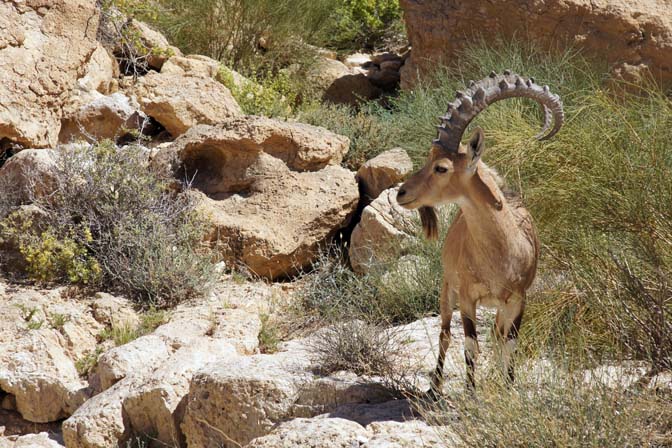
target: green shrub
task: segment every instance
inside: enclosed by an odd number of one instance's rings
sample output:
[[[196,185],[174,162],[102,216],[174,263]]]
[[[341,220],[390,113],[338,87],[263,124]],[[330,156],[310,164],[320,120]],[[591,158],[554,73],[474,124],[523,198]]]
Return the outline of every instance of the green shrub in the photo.
[[[160,179],[148,169],[143,149],[136,147],[118,148],[109,141],[95,145],[61,148],[56,175],[57,190],[48,197],[37,200],[37,204],[46,214],[47,230],[35,229],[28,221],[19,228],[6,219],[0,229],[0,239],[18,238],[29,277],[42,282],[60,282],[85,284],[116,291],[137,299],[145,305],[167,306],[189,298],[206,294],[215,277],[213,253],[203,241],[205,222],[196,212],[188,193],[176,193],[169,188],[169,180]]]
[[[402,12],[398,0],[338,0],[334,5],[333,12],[322,33],[323,44],[331,48],[349,51],[362,49],[371,50],[379,49],[384,46],[387,40],[401,41],[405,35],[405,29],[401,19]]]
[[[260,67],[263,60],[266,67],[263,71],[274,72],[277,64],[285,65],[296,59],[297,52],[305,52],[305,46],[300,42],[316,34],[331,12],[332,2],[328,0],[159,0],[157,3],[159,10],[155,23],[165,32],[170,41],[188,54],[203,54],[224,62],[227,66],[237,69]]]
[[[289,75],[284,72],[280,72],[276,75],[259,78],[254,72],[250,73],[251,80],[245,80],[239,83],[235,82],[233,73],[229,69],[222,65],[216,78],[229,89],[236,100],[246,114],[255,115],[288,117],[292,114],[298,95],[289,79]]]

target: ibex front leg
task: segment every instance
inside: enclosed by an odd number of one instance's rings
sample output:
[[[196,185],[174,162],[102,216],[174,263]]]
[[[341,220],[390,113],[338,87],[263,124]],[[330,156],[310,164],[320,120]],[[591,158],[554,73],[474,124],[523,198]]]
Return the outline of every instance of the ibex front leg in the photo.
[[[460,309],[465,338],[465,346],[464,350],[467,376],[467,388],[474,390],[475,384],[475,365],[479,352],[479,350],[476,327],[476,304],[472,301],[468,300],[465,296],[460,297]]]
[[[451,289],[445,280],[442,286],[440,301],[441,329],[439,340],[439,351],[436,368],[432,375],[430,393],[436,396],[440,395],[442,392],[444,378],[443,373],[446,352],[449,346],[451,338],[450,328],[452,319],[453,309],[455,305],[456,297],[456,293]]]

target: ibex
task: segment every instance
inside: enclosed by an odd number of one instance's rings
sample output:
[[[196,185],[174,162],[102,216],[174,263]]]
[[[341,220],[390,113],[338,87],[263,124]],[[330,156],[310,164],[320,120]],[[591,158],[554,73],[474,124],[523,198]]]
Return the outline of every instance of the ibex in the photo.
[[[438,127],[438,138],[434,140],[426,165],[399,188],[397,202],[407,209],[419,209],[422,224],[427,238],[438,238],[438,219],[433,206],[455,202],[461,209],[447,233],[442,251],[443,279],[440,300],[441,328],[437,365],[432,377],[432,393],[442,392],[444,358],[450,339],[450,327],[453,309],[458,301],[465,335],[465,356],[468,389],[475,387],[474,366],[479,351],[476,330],[476,309],[478,305],[497,308],[495,330],[505,374],[513,382],[514,376],[512,358],[525,306],[526,292],[535,278],[539,249],[539,242],[529,213],[517,198],[503,193],[499,176],[480,160],[484,150],[484,134],[480,128],[476,129],[467,145],[461,144],[461,139],[469,123],[490,104],[503,99],[521,97],[534,99],[543,107],[545,125],[537,138],[541,140],[549,138],[558,132],[564,121],[563,107],[559,97],[530,79],[505,71],[501,76],[494,73],[479,82],[470,82],[469,88],[456,94],[456,100],[448,105],[448,110]],[[553,118],[554,127],[546,134]]]

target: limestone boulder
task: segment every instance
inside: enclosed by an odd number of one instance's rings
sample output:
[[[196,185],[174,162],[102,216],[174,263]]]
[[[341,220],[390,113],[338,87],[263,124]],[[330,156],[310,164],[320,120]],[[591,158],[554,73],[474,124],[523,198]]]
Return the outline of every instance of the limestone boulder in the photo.
[[[143,22],[133,19],[131,26],[137,30],[141,42],[147,55],[147,63],[151,69],[161,70],[164,63],[173,55],[178,56],[182,55],[181,51],[176,47],[172,46],[164,35]]]
[[[392,187],[403,180],[413,169],[413,164],[406,151],[401,148],[394,148],[380,154],[372,159],[364,163],[357,172],[357,179],[360,184],[362,193],[372,200],[385,190]]]
[[[115,296],[102,292],[98,292],[95,296],[91,305],[93,316],[100,323],[110,327],[117,326],[117,327],[126,326],[133,328],[140,324],[140,318],[133,308],[132,303],[127,298]]]
[[[348,403],[381,402],[389,399],[389,393],[379,385],[367,383],[353,374],[344,373],[329,377],[316,377],[312,370],[311,355],[306,341],[292,341],[281,346],[281,351],[272,355],[266,354],[213,362],[194,375],[190,385],[186,414],[182,424],[182,430],[189,446],[215,447],[231,447],[243,445],[270,432],[276,424],[295,417],[312,417]]]
[[[34,422],[49,422],[59,420],[72,414],[90,395],[87,382],[81,379],[75,365],[76,360],[87,350],[96,346],[96,334],[101,328],[87,313],[86,304],[64,302],[59,292],[47,293],[29,289],[2,293],[3,300],[0,304],[0,390],[12,396],[11,407],[20,413],[24,419]]]
[[[449,431],[442,427],[433,427],[419,419],[407,400],[395,400],[377,404],[356,404],[339,407],[333,412],[310,418],[296,418],[280,424],[269,434],[255,439],[246,446],[253,448],[277,447],[282,448],[298,448],[308,446],[319,448],[336,447],[389,448],[422,447],[433,448],[452,446]]]
[[[357,273],[364,273],[384,262],[388,262],[402,253],[405,243],[409,242],[414,238],[417,231],[417,225],[415,221],[415,213],[400,206],[396,200],[397,188],[392,188],[382,192],[373,202],[364,208],[360,220],[355,227],[351,235],[349,251],[350,264]]]
[[[42,148],[56,146],[63,106],[85,73],[83,69],[98,47],[96,40],[98,14],[95,0],[64,0],[56,2],[0,2],[0,80],[0,140],[6,138],[25,147]]]
[[[323,96],[323,100],[335,104],[344,104],[352,106],[356,106],[364,102],[378,98],[383,94],[383,90],[373,84],[366,75],[362,73],[346,75],[333,81]]]
[[[121,346],[113,348],[100,356],[96,368],[96,375],[100,385],[99,390],[104,391],[129,375],[147,371],[166,360],[171,355],[172,350],[168,343],[165,339],[155,335],[151,334],[139,338]]]
[[[200,55],[189,55],[187,56],[174,56],[168,59],[163,65],[161,69],[162,74],[193,76],[209,78],[216,78],[219,72],[221,63],[206,56]]]
[[[16,199],[20,202],[31,202],[36,199],[47,196],[53,192],[56,187],[56,182],[58,154],[54,149],[25,149],[13,156],[0,167],[0,180],[6,191],[16,195]]]
[[[180,348],[164,363],[147,377],[143,384],[137,389],[132,391],[124,398],[123,408],[134,431],[141,434],[153,434],[155,444],[185,446],[184,436],[180,428],[185,409],[185,398],[189,389],[189,383],[194,373],[210,362],[215,359],[223,359],[234,360],[239,356],[235,347],[228,341],[224,339],[204,339],[202,343]]]
[[[227,264],[245,266],[257,274],[271,279],[291,275],[309,265],[316,255],[319,244],[326,241],[347,224],[355,210],[359,197],[353,173],[336,165],[340,162],[348,147],[348,139],[317,127],[259,117],[248,117],[223,122],[216,126],[197,126],[154,157],[153,166],[182,180],[185,176],[193,180],[193,194],[203,215],[211,222],[210,240],[219,242],[218,246]]]
[[[489,39],[520,37],[520,30],[525,30],[524,38],[541,47],[556,48],[560,42],[583,49],[585,53],[609,61],[617,74],[624,71],[631,74],[639,71],[634,67],[640,67],[650,71],[653,76],[665,82],[672,82],[672,17],[669,0],[647,0],[643,1],[613,0],[586,1],[582,0],[508,0],[493,2],[481,0],[467,2],[458,0],[431,0],[425,1],[401,0],[408,36],[413,49],[411,56],[402,69],[402,87],[407,88],[413,84],[417,75],[431,72],[440,62],[451,62],[468,43],[480,38],[483,30],[488,30]]]
[[[40,432],[40,433],[21,435],[23,436],[16,436],[4,437],[0,436],[0,448],[63,448],[62,444],[50,437],[50,434],[46,432]]]
[[[147,117],[137,109],[140,107],[120,91],[107,96],[100,96],[89,103],[84,105],[73,113],[63,119],[59,139],[60,143],[68,143],[78,139],[98,141],[104,139],[116,140],[132,131],[140,131],[147,122]]]
[[[118,63],[102,44],[98,43],[95,50],[94,50],[84,68],[84,75],[77,80],[77,86],[79,90],[86,92],[98,92],[105,95],[113,92],[117,86],[117,79],[120,75]]]
[[[271,434],[254,439],[247,447],[252,448],[297,448],[309,446],[313,448],[349,448],[362,446],[362,442],[367,441],[367,432],[362,426],[355,422],[349,420],[337,418],[325,419],[312,419],[298,418],[279,425]]]
[[[194,375],[190,385],[186,414],[181,427],[189,446],[214,447],[243,445],[256,437],[267,434],[275,424],[292,416],[293,403],[302,383],[308,381],[310,376],[306,369],[311,365],[306,353],[301,354],[285,352],[271,355],[257,355],[233,360],[227,359],[213,363]]]
[[[138,79],[127,91],[131,96],[135,96],[140,105],[142,112],[156,120],[174,137],[180,136],[193,126],[200,124],[215,124],[233,117],[243,115],[240,107],[227,87],[211,78],[195,76],[184,76],[178,73],[168,73],[160,73],[152,72]]]
[[[308,83],[325,92],[336,80],[344,76],[351,75],[353,74],[352,70],[340,61],[324,57],[321,57],[311,66],[306,75]]]
[[[122,406],[124,398],[144,383],[144,375],[134,375],[125,378],[103,392],[96,395],[88,400],[71,416],[63,422],[62,428],[65,445],[69,448],[111,448],[123,445],[131,437],[131,428],[127,418],[125,419]]]

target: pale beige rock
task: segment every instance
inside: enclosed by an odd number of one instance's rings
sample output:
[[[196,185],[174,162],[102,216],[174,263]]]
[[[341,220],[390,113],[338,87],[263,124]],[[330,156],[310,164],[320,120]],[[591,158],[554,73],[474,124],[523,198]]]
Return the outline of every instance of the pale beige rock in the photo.
[[[348,67],[360,67],[367,64],[371,62],[372,55],[364,53],[356,53],[346,57],[344,60],[344,64]]]
[[[445,448],[448,446],[459,446],[451,444],[447,434],[444,428],[441,429],[433,428],[423,421],[417,420],[411,420],[402,422],[390,421],[371,422],[367,427],[368,441],[362,445],[362,448],[399,448],[412,447],[435,448]]]
[[[110,388],[86,401],[74,414],[64,421],[62,427],[65,444],[68,448],[113,448],[124,445],[131,435],[131,429],[127,419],[124,419],[122,408],[123,399],[143,384],[144,380],[142,375],[127,377],[115,384]]]
[[[172,354],[172,349],[164,338],[151,334],[139,338],[121,346],[113,348],[100,356],[96,368],[96,373],[100,386],[100,392],[108,389],[127,376],[133,374],[139,375],[150,370],[167,359]]]
[[[0,448],[61,448],[64,446],[49,437],[49,434],[45,432],[41,432],[36,434],[28,434],[20,436],[0,437]]]
[[[189,389],[189,383],[194,373],[208,363],[216,359],[234,359],[238,356],[235,347],[226,340],[211,340],[204,337],[202,342],[178,350],[160,367],[148,377],[140,388],[131,392],[124,400],[123,407],[133,429],[136,433],[147,434],[153,434],[154,443],[175,446],[185,446],[182,432],[179,425],[182,420],[185,409],[185,398]]]
[[[116,78],[120,75],[117,61],[108,52],[99,42],[97,47],[90,57],[84,69],[84,76],[78,79],[77,86],[80,90],[88,92],[96,91],[102,94],[106,94],[113,93]]]
[[[382,153],[370,160],[364,163],[357,172],[357,179],[360,183],[362,192],[371,199],[377,198],[381,192],[392,187],[403,180],[413,169],[413,164],[406,151],[401,148],[393,148]]]
[[[164,63],[172,56],[181,56],[182,54],[178,48],[171,45],[163,34],[155,30],[145,23],[137,20],[133,19],[132,26],[139,31],[139,37],[147,52],[147,62],[150,67],[157,70],[161,70]]]
[[[68,416],[78,408],[88,397],[87,384],[81,380],[72,360],[62,346],[66,344],[58,332],[46,328],[38,330],[30,330],[23,337],[0,344],[0,389],[15,395],[17,411],[27,420],[37,422],[55,421]]]
[[[367,432],[362,426],[352,421],[338,418],[324,419],[311,419],[297,418],[281,424],[270,434],[253,440],[247,447],[252,448],[300,448],[304,447],[319,448],[352,448],[361,446],[361,442],[367,440],[366,436]]]
[[[14,191],[21,202],[31,202],[35,199],[43,197],[52,193],[56,186],[56,177],[58,153],[51,149],[25,149],[11,157],[0,169],[0,178],[3,184]]]
[[[506,0],[494,2],[485,1],[435,0],[423,1],[401,0],[410,43],[413,49],[411,57],[402,68],[402,88],[408,88],[413,84],[418,72],[422,75],[430,72],[442,62],[451,62],[467,44],[481,38],[484,30],[488,30],[488,39],[509,38],[527,39],[542,48],[556,48],[563,43],[577,47],[619,68],[626,64],[630,66],[640,66],[650,69],[653,76],[666,82],[672,81],[672,16],[669,12],[672,6],[668,0],[591,0]],[[526,30],[522,36],[519,30]]]
[[[390,394],[379,385],[367,383],[353,374],[343,372],[330,377],[316,377],[311,370],[312,363],[307,341],[296,340],[281,345],[281,352],[270,355],[258,355],[231,360],[218,361],[208,365],[193,376],[189,391],[187,409],[182,427],[188,445],[209,447],[242,445],[271,431],[275,424],[296,417],[311,417],[347,403],[378,402],[389,400]]]
[[[99,322],[108,326],[128,326],[132,328],[139,326],[140,318],[133,308],[132,302],[126,298],[114,296],[110,294],[102,292],[97,292],[91,305],[94,318]]]
[[[146,123],[147,117],[138,111],[139,106],[132,103],[130,99],[119,91],[108,96],[100,96],[63,119],[59,139],[60,143],[68,143],[75,140],[98,141],[105,139],[116,139],[125,135],[132,131],[141,129]]]
[[[274,424],[290,417],[294,400],[302,383],[311,377],[305,370],[311,365],[306,354],[284,352],[271,355],[258,355],[232,360],[217,361],[194,375],[190,385],[186,414],[181,427],[189,446],[211,447],[232,446],[231,440],[242,445],[257,437],[268,433]]]
[[[139,103],[142,111],[165,127],[172,136],[176,137],[184,133],[190,128],[198,124],[215,124],[232,117],[240,116],[242,111],[228,89],[222,84],[210,78],[169,73],[166,74],[152,72],[138,79],[136,83],[127,90],[130,95],[134,95]]]
[[[173,56],[164,63],[161,69],[161,74],[183,75],[190,76],[195,76],[209,78],[216,78],[220,68],[219,62],[206,56],[198,55],[190,55],[186,56]]]
[[[221,242],[218,246],[228,265],[242,264],[259,275],[270,278],[291,275],[309,265],[315,256],[318,245],[328,239],[347,224],[357,205],[358,193],[353,174],[337,165],[348,148],[348,140],[323,129],[303,124],[283,122],[261,117],[249,117],[224,122],[217,126],[197,126],[155,157],[153,164],[156,169],[183,179],[186,173],[197,190],[192,192],[201,211],[211,222],[210,240]],[[289,210],[293,219],[285,218]]]
[[[362,211],[361,218],[351,234],[349,250],[349,256],[352,269],[359,273],[365,273],[383,263],[392,261],[403,251],[405,243],[412,241],[417,231],[417,224],[414,219],[415,213],[400,206],[396,201],[397,187],[385,191]]]
[[[87,313],[86,303],[67,302],[62,299],[59,291],[43,292],[28,289],[15,292],[5,294],[0,306],[0,389],[14,396],[16,409],[24,419],[35,422],[47,422],[59,420],[72,414],[90,395],[87,383],[80,378],[75,366],[75,360],[88,348],[95,346],[96,340],[95,335],[100,327]]]
[[[26,147],[38,148],[55,146],[60,128],[61,110],[65,102],[76,87],[78,79],[82,77],[84,67],[97,47],[96,37],[98,18],[95,0],[63,0],[56,2],[0,2],[0,80],[0,139],[7,138]]]

